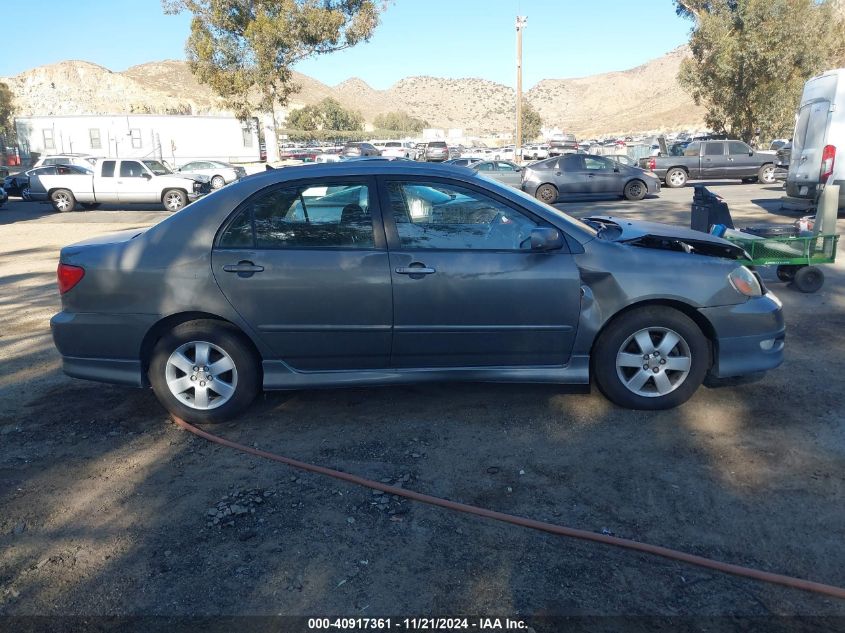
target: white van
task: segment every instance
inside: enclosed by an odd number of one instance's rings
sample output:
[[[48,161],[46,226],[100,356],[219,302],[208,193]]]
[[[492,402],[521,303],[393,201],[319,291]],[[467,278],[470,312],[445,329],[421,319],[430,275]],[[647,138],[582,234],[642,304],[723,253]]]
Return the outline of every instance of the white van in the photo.
[[[796,121],[786,186],[788,196],[802,198],[815,199],[819,185],[828,183],[840,185],[839,208],[845,207],[845,69],[835,69],[810,79],[805,84]]]

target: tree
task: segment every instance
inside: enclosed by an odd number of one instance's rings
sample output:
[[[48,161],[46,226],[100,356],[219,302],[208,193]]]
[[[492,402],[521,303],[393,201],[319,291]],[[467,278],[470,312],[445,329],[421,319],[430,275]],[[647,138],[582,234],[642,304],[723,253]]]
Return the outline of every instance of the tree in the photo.
[[[185,10],[193,14],[191,32],[186,44],[186,52],[191,70],[200,83],[208,84],[242,120],[250,119],[256,102],[259,110],[271,113],[276,128],[275,105],[284,106],[298,89],[292,78],[292,66],[309,57],[346,49],[369,39],[378,23],[381,4],[378,0],[161,0],[166,13],[178,13]]]
[[[403,132],[409,132],[418,133],[430,126],[428,122],[424,120],[410,116],[407,112],[401,111],[397,111],[377,115],[373,121],[373,125],[379,129]]]
[[[677,13],[695,21],[690,41],[692,56],[682,64],[679,81],[697,103],[707,107],[706,122],[712,129],[750,142],[759,128],[761,137],[770,138],[792,134],[794,115],[804,82],[810,77],[841,62],[845,46],[845,24],[833,4],[824,0],[675,0]]]
[[[318,103],[291,111],[287,117],[286,126],[291,129],[305,131],[326,130],[349,131],[358,131],[363,130],[363,118],[360,112],[344,109],[341,104],[331,97],[327,97]]]
[[[523,100],[522,109],[522,134],[523,138],[526,142],[536,139],[540,133],[542,125],[542,120],[540,115],[529,102]]]
[[[14,135],[14,129],[12,117],[14,110],[13,95],[7,84],[0,82],[0,132],[4,137],[8,138]]]

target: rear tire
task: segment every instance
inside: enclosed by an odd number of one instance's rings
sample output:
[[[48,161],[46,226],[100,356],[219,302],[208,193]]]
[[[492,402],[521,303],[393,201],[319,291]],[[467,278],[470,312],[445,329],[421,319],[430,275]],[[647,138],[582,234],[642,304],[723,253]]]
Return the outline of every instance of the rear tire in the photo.
[[[547,183],[540,186],[536,191],[535,196],[538,200],[551,205],[557,201],[559,193],[555,186]]]
[[[191,423],[219,422],[232,418],[246,409],[258,393],[261,382],[257,359],[246,338],[230,325],[215,320],[197,320],[180,324],[158,341],[153,350],[148,372],[148,378],[159,401],[170,413]]]
[[[63,213],[72,212],[76,206],[76,201],[72,192],[66,189],[57,189],[50,194],[50,201],[55,211]]]
[[[775,175],[775,168],[773,164],[765,164],[760,167],[758,174],[757,181],[763,184],[773,184],[775,181],[774,173]]]
[[[668,171],[664,179],[667,187],[672,188],[679,188],[685,186],[688,179],[688,175],[686,171],[680,168],[673,168]]]
[[[164,192],[162,198],[163,205],[167,211],[174,212],[178,211],[187,205],[187,197],[184,191],[177,189],[172,189]]]
[[[815,293],[824,285],[824,274],[820,268],[813,266],[803,266],[795,272],[792,282],[795,287],[800,291],[804,293]]]
[[[621,407],[644,410],[659,410],[673,408],[686,402],[701,384],[711,364],[711,353],[708,341],[696,323],[678,310],[662,306],[647,306],[624,313],[613,320],[601,334],[594,347],[592,361],[594,375],[599,388],[608,399]]]
[[[623,193],[625,198],[630,201],[637,201],[641,200],[646,196],[647,190],[646,184],[639,180],[632,180],[626,184]]]

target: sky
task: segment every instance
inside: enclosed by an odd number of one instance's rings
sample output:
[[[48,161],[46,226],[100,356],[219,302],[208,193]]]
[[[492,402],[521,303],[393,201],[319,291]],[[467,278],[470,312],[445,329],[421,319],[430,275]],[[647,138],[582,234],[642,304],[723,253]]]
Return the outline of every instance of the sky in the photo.
[[[672,0],[425,0],[395,0],[390,3],[371,41],[355,48],[303,62],[296,69],[331,86],[351,77],[359,77],[375,88],[383,90],[405,76],[424,75],[453,78],[476,77],[515,86],[515,16],[528,16],[523,43],[523,85],[526,90],[542,79],[578,77],[634,67],[686,43],[691,24],[675,15]],[[184,44],[189,32],[190,15],[165,15],[158,0],[81,0],[66,2],[59,0],[27,0],[26,14],[37,19],[17,20],[4,32],[4,55],[0,56],[0,76],[14,75],[37,66],[70,59],[83,59],[118,72],[136,64],[165,59],[184,59]]]

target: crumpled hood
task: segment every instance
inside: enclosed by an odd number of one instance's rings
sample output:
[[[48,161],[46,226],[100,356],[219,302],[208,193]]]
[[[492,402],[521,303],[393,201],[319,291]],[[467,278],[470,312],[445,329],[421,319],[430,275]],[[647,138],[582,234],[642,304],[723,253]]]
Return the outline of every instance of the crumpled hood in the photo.
[[[745,250],[732,242],[716,236],[686,228],[661,223],[629,219],[610,216],[591,216],[584,221],[597,223],[605,227],[600,239],[649,248],[680,251],[696,254],[734,259],[750,259]]]

